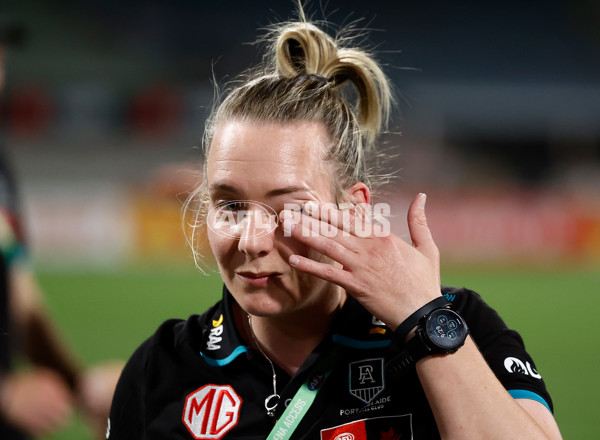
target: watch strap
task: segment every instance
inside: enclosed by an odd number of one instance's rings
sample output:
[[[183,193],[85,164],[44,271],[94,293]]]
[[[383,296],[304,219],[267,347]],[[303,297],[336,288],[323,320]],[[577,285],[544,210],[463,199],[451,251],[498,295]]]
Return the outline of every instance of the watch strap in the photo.
[[[420,331],[418,331],[406,344],[405,349],[401,351],[398,355],[386,363],[386,368],[389,373],[396,375],[406,371],[407,370],[414,367],[417,361],[431,353],[431,351],[424,340]]]
[[[441,296],[431,301],[420,308],[412,314],[399,325],[395,331],[396,336],[402,341],[404,341],[411,330],[416,327],[421,319],[436,309],[445,307],[451,304],[445,296]]]

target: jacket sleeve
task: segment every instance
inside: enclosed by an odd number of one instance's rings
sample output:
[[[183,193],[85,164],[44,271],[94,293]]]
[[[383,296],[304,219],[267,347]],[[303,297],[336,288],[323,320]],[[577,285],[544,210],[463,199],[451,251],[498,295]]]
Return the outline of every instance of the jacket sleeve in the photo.
[[[508,328],[496,311],[492,308],[475,292],[465,289],[451,289],[445,288],[443,292],[447,298],[451,299],[453,308],[461,314],[469,327],[471,336],[479,348],[486,361],[496,376],[509,393],[516,399],[525,398],[535,400],[545,405],[549,410],[553,412],[553,404],[551,398],[531,356],[526,350],[523,340],[517,331]]]

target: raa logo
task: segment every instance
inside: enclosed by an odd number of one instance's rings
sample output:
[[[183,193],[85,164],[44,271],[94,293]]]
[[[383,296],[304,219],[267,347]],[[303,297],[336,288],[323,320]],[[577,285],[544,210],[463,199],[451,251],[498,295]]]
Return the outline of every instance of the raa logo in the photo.
[[[385,334],[386,332],[385,323],[374,316],[372,316],[372,320],[371,325],[375,327],[370,329],[369,333],[372,334]]]
[[[207,350],[218,350],[221,348],[220,344],[222,340],[221,336],[224,330],[223,323],[224,319],[222,313],[217,320],[212,320],[212,324],[213,328],[210,329],[209,338],[207,345]]]
[[[205,385],[188,395],[186,399],[182,417],[183,422],[194,438],[198,440],[218,440],[223,438],[225,434],[237,425],[242,401],[233,388],[229,385],[220,386],[216,385]]]

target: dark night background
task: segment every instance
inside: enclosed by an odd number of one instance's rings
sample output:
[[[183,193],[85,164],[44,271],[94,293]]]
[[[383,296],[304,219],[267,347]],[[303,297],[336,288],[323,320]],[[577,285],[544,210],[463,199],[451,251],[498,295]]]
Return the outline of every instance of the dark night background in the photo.
[[[328,19],[332,31],[350,23],[370,31],[358,41],[372,49],[383,62],[397,92],[398,103],[384,146],[395,157],[386,164],[397,172],[396,191],[408,194],[423,190],[456,192],[486,189],[494,193],[585,194],[593,204],[598,204],[600,187],[600,6],[595,0],[555,0],[484,2],[473,1],[332,1],[308,2],[307,14],[317,20]],[[4,0],[0,10],[22,20],[28,28],[28,42],[9,53],[7,87],[3,96],[2,125],[8,151],[12,155],[32,210],[57,194],[66,199],[96,195],[109,198],[152,182],[158,169],[168,163],[199,163],[204,118],[213,98],[213,76],[221,86],[261,58],[262,46],[253,45],[268,24],[295,17],[293,1],[127,1],[107,0],[67,1]],[[33,235],[43,237],[42,227],[33,225]]]

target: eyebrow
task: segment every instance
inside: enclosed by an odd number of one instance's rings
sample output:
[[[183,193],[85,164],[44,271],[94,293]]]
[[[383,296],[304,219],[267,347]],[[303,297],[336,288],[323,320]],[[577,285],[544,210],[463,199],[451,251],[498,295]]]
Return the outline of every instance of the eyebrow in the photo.
[[[300,186],[288,186],[290,187],[286,187],[272,190],[267,193],[267,197],[275,197],[292,193],[303,191],[312,193],[312,190],[306,187]]]
[[[278,188],[270,191],[266,193],[266,198],[275,197],[301,191],[311,192],[312,194],[312,189],[302,186],[287,186],[289,187]],[[209,189],[211,193],[218,192],[222,192],[239,193],[240,191],[235,187],[231,185],[224,183],[216,183],[211,185]]]

